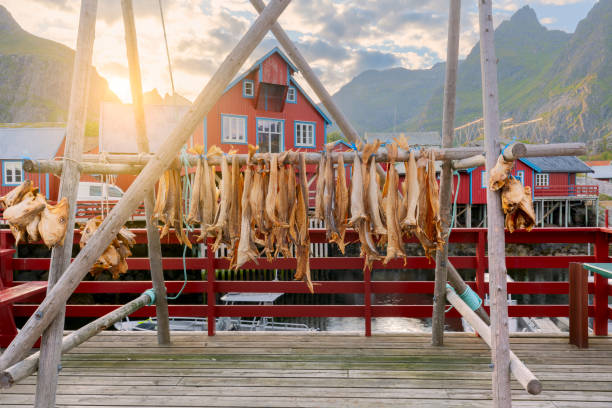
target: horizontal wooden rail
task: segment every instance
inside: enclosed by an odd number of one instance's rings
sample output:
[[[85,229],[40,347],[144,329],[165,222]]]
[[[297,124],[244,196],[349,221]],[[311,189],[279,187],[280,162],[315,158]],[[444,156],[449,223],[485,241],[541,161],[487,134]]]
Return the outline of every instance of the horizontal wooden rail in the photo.
[[[599,194],[599,187],[596,185],[553,185],[549,186],[534,186],[534,196],[537,197],[597,197]]]

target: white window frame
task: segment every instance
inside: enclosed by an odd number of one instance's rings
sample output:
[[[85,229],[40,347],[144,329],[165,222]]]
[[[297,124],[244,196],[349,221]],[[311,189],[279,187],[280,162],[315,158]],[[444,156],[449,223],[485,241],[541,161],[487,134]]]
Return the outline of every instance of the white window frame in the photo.
[[[12,186],[21,184],[24,180],[23,165],[23,161],[19,160],[14,161],[4,161],[2,164],[2,171],[3,175],[2,184],[5,186]],[[16,173],[17,169],[19,172],[19,177],[17,180]],[[9,170],[11,172],[9,181]]]
[[[259,146],[262,140],[262,138],[267,136],[266,140],[268,148],[258,150],[258,152],[263,153],[270,152],[272,145],[272,136],[273,134],[278,136],[278,141],[279,153],[284,151],[285,119],[270,118],[262,117],[256,117],[256,145]],[[269,127],[273,122],[277,122],[275,123],[280,124],[279,128],[279,132],[273,131]],[[264,130],[260,130],[260,125],[264,126]],[[265,129],[267,125],[269,129]]]
[[[535,185],[536,187],[543,186],[549,186],[550,179],[548,173],[536,173]]]
[[[519,170],[517,171],[516,172],[516,178],[521,181],[521,184],[525,185],[525,179],[524,181],[525,175],[525,174],[524,170]]]
[[[297,91],[295,87],[291,86],[288,87],[288,88],[286,101],[289,103],[297,103]]]
[[[300,121],[294,121],[294,147],[315,148],[316,146],[316,122]]]
[[[248,116],[242,115],[221,114],[221,143],[228,144],[247,144],[247,128]]]
[[[252,80],[245,79],[244,81],[243,79],[242,90],[242,96],[246,98],[254,98],[254,81]],[[247,90],[248,86],[246,85],[250,85],[250,94]]]
[[[481,188],[487,188],[488,182],[487,171],[485,170],[483,171],[481,171]]]

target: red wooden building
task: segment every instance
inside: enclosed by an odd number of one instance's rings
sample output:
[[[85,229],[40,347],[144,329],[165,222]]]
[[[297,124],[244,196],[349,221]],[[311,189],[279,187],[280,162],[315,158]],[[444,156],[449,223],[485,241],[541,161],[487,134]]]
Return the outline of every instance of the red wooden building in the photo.
[[[562,226],[585,224],[575,220],[576,207],[580,207],[588,215],[588,207],[598,199],[598,186],[576,184],[576,173],[593,173],[592,169],[575,156],[564,156],[562,157],[538,157],[524,158],[517,160],[511,174],[522,181],[525,186],[530,186],[539,226],[546,224]],[[459,172],[460,182],[457,199],[458,214],[461,225],[470,226],[486,225],[486,190],[488,178],[484,166],[473,168]],[[458,180],[456,175],[454,179],[455,190]]]
[[[259,146],[259,152],[278,152],[290,149],[302,151],[322,150],[326,141],[327,127],[332,122],[319,108],[292,77],[298,70],[279,48],[274,48],[234,80],[226,89],[224,93],[205,118],[201,132],[196,131],[194,143],[208,146],[217,145],[225,152],[234,149],[241,153],[247,153],[247,143]]]

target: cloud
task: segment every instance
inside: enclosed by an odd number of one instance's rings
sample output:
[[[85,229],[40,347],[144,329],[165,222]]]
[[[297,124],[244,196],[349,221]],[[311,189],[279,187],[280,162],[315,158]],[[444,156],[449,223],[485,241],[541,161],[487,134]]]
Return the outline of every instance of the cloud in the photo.
[[[546,18],[541,18],[540,21],[543,24],[551,24],[557,21],[557,19],[553,17],[544,17]]]

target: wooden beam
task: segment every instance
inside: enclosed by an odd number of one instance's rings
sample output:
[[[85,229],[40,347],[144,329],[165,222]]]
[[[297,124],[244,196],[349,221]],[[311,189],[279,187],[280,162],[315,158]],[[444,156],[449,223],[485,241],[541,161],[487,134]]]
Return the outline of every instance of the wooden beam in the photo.
[[[478,333],[488,346],[492,348],[492,335],[490,326],[482,321],[463,300],[459,297],[455,291],[447,288],[447,299]],[[509,351],[510,366],[510,370],[517,380],[529,394],[538,395],[542,389],[542,384],[537,378],[512,351]]]
[[[270,0],[266,8],[223,62],[196,99],[192,106],[162,145],[157,153],[147,164],[143,170],[93,235],[87,245],[78,255],[52,290],[40,305],[5,351],[0,357],[0,371],[22,359],[54,317],[91,267],[116,235],[119,230],[144,198],[145,191],[151,189],[179,152],[181,148],[217,101],[245,61],[264,37],[269,28],[288,5],[291,0]]]
[[[452,182],[453,184],[451,161],[443,161],[440,179],[440,187],[439,204],[442,229],[442,235],[445,239],[445,243],[442,249],[436,252],[436,258],[434,298],[432,321],[432,345],[437,346],[443,346],[445,320],[447,269],[449,237],[448,238],[451,216]],[[449,8],[447,53],[443,108],[442,139],[442,148],[449,148],[453,146],[456,91],[459,40],[460,34],[460,16],[461,0],[449,0]]]
[[[78,189],[80,174],[78,163],[83,152],[88,93],[94,41],[97,6],[97,0],[82,0],[81,6],[71,88],[64,157],[62,164],[62,176],[58,196],[67,198],[69,207],[67,224],[69,233],[67,233],[62,244],[55,246],[52,251],[47,290],[47,299],[51,297],[54,288],[70,264],[73,247],[73,236],[70,232],[75,224]],[[35,403],[36,408],[55,407],[58,375],[61,357],[61,344],[64,327],[66,298],[56,306],[58,311],[42,335],[40,350],[40,367],[37,381]]]
[[[487,189],[487,203],[489,274],[491,325],[492,332],[491,341],[492,357],[494,366],[492,385],[494,406],[498,408],[511,407],[510,366],[510,354],[508,332],[507,286],[506,278],[504,220],[501,204],[500,192]],[[491,174],[491,170],[494,166],[500,153],[499,140],[500,126],[497,75],[497,59],[495,54],[492,0],[480,0],[478,4],[479,12],[480,48],[484,129],[484,142],[486,154],[486,166],[487,174]]]
[[[162,265],[162,253],[159,230],[153,219],[155,200],[154,187],[145,192],[144,204],[147,234],[147,243],[150,266],[151,276],[156,298],[157,335],[159,345],[170,345],[170,333],[168,305]],[[127,55],[134,115],[137,133],[137,141],[138,149],[141,154],[149,154],[149,145],[146,130],[142,85],[137,39],[132,0],[121,0],[125,32]]]
[[[455,267],[449,262],[447,262],[447,276],[449,283],[457,293],[463,293],[467,290],[467,285]],[[488,324],[490,324],[490,318],[482,304],[475,312],[482,320]]]
[[[61,344],[61,354],[65,354],[71,350],[112,325],[116,322],[121,320],[150,303],[151,299],[149,295],[145,293],[136,298],[123,306],[91,322],[63,338]],[[36,352],[25,359],[1,372],[0,375],[0,388],[8,388],[29,376],[37,370],[39,364],[40,352]]]
[[[90,155],[86,156],[79,166],[82,174],[138,174],[154,155],[150,154],[134,155]],[[482,147],[454,147],[448,148],[433,149],[436,160],[453,160],[453,169],[470,168],[485,164]],[[519,157],[548,156],[556,156],[551,152],[556,152],[584,154],[586,150],[584,143],[563,143],[561,144],[537,145],[526,145],[527,149],[524,155]],[[23,167],[26,172],[35,173],[50,173],[60,175],[62,167],[61,161],[51,160],[28,160],[24,161]],[[355,153],[349,150],[348,152],[332,152],[332,161],[337,161],[339,155],[343,156],[345,162],[352,161]],[[320,160],[320,153],[308,152],[305,161],[309,164],[317,164]],[[376,162],[388,162],[387,150],[382,148],[375,155]],[[409,153],[400,150],[397,161],[404,161],[408,160]],[[198,157],[190,154],[187,159],[191,166],[196,166]],[[238,154],[239,162],[244,165],[248,158],[247,154]],[[218,165],[222,162],[217,156],[209,159],[210,164]],[[254,154],[254,160],[265,159],[265,154]],[[290,155],[285,162],[297,163],[295,157]],[[171,165],[178,169],[181,167],[180,162],[176,159]],[[416,159],[420,157],[421,152],[416,152]]]

